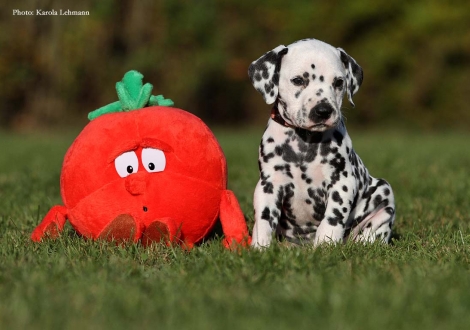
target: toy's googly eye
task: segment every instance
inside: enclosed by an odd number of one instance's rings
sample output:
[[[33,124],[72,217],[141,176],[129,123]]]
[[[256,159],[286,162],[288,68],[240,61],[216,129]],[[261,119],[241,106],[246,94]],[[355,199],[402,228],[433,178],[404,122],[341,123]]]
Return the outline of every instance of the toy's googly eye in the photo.
[[[164,170],[166,165],[166,159],[164,154],[162,150],[151,148],[144,148],[142,151],[142,162],[144,166],[145,169],[149,172],[159,172]]]
[[[130,151],[122,154],[116,158],[114,162],[116,170],[120,177],[125,177],[129,175],[138,171],[138,159],[136,154],[134,151]]]

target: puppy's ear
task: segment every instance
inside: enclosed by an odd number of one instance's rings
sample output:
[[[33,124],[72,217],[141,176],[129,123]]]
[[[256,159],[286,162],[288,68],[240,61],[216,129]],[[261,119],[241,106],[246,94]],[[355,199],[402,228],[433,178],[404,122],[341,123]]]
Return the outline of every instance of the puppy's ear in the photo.
[[[253,62],[249,67],[248,74],[256,90],[261,93],[267,104],[271,104],[274,103],[278,95],[279,75],[281,61],[283,56],[288,52],[288,48],[283,45],[281,45],[266,53],[257,60]]]
[[[358,90],[362,83],[363,79],[363,70],[352,57],[347,54],[343,49],[339,48],[338,49],[340,55],[340,59],[345,67],[347,73],[346,78],[348,99],[352,106],[355,107],[352,97]]]

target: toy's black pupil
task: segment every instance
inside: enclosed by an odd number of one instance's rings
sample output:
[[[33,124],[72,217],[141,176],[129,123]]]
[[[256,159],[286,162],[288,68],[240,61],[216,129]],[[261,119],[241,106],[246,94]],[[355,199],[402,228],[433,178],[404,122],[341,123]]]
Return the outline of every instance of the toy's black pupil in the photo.
[[[127,172],[130,174],[131,173],[133,173],[133,167],[129,165],[127,168]]]
[[[150,170],[154,170],[155,169],[155,165],[153,163],[149,163],[148,167],[149,167]]]

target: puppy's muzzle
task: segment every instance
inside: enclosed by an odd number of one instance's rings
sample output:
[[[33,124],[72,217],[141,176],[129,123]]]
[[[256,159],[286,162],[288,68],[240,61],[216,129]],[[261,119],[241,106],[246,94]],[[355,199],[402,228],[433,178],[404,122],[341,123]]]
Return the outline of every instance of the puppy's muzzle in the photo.
[[[311,109],[309,115],[309,119],[313,121],[314,122],[318,122],[323,120],[327,120],[330,117],[334,110],[332,106],[330,104],[326,103],[319,103]]]

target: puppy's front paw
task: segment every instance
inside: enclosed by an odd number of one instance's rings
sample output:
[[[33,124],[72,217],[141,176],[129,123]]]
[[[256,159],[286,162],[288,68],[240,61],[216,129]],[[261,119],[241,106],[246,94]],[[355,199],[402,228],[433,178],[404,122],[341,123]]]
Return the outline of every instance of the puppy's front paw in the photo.
[[[341,241],[336,237],[332,237],[332,235],[320,234],[322,235],[316,235],[313,245],[316,247],[323,244],[335,244]]]
[[[271,243],[271,239],[266,237],[260,238],[262,237],[257,237],[253,236],[252,239],[251,243],[251,247],[255,248],[256,249],[261,249],[269,247],[270,243]]]
[[[322,244],[325,244],[332,243],[332,240],[329,238],[323,235],[324,236],[320,237],[317,235],[314,240],[313,246],[316,247]]]
[[[251,245],[253,247],[259,249],[268,247],[271,243],[273,234],[273,231],[271,226],[268,221],[261,220],[257,220],[254,225],[253,229]]]

